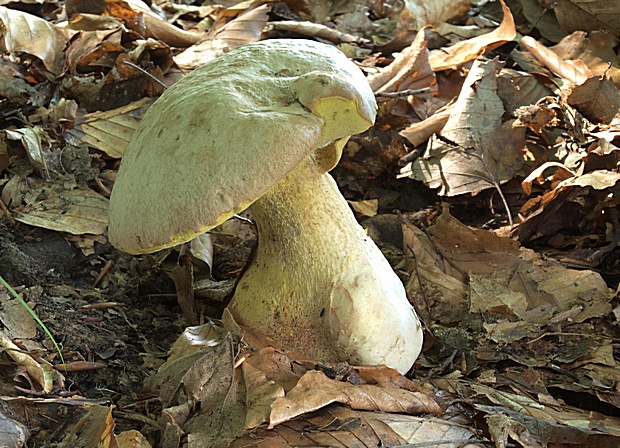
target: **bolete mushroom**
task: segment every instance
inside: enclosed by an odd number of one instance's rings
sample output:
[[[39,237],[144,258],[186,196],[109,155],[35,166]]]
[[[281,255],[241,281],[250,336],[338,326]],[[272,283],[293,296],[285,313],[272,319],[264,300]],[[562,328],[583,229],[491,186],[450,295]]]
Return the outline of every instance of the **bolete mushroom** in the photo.
[[[189,241],[251,205],[259,232],[256,255],[239,281],[229,308],[238,322],[272,337],[284,346],[326,361],[345,361],[366,365],[385,364],[406,373],[421,351],[422,335],[420,324],[401,283],[384,256],[359,225],[328,171],[335,166],[350,135],[366,131],[374,122],[377,106],[365,76],[345,55],[332,46],[308,40],[275,39],[242,46],[197,69],[167,90],[145,114],[123,157],[110,202],[109,240],[115,247],[132,254],[148,253]]]

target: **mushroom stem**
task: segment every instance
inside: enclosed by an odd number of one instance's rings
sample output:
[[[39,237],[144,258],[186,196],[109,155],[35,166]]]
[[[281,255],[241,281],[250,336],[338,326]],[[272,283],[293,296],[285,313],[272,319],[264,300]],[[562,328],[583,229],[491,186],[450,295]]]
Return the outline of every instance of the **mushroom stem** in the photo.
[[[422,331],[417,316],[407,299],[402,283],[380,251],[358,223],[332,177],[324,171],[324,163],[314,152],[288,175],[252,205],[258,228],[258,248],[254,258],[239,282],[229,309],[238,322],[271,336],[285,347],[327,361],[347,360],[353,364],[370,365],[384,364],[406,373],[421,351]]]

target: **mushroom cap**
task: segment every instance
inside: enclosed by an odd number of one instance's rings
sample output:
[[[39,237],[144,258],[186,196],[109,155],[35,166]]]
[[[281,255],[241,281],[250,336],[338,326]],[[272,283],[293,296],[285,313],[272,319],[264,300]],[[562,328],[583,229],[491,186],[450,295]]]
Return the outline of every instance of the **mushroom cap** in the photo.
[[[134,254],[149,253],[185,242],[220,224],[249,206],[292,170],[315,149],[366,130],[374,123],[376,108],[374,96],[363,73],[342,53],[332,46],[313,41],[296,39],[274,39],[241,46],[194,71],[169,88],[148,110],[126,149],[111,196],[109,212],[109,237],[112,244],[123,251]]]

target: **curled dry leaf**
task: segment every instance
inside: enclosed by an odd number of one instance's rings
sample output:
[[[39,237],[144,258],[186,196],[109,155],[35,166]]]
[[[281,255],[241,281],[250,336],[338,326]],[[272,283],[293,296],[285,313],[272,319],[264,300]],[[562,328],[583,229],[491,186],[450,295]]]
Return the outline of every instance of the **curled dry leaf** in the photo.
[[[588,67],[581,60],[574,60],[562,59],[554,52],[550,49],[529,36],[523,36],[520,43],[535,56],[538,61],[556,75],[574,84],[579,85],[586,81],[592,74]]]
[[[3,40],[7,51],[12,54],[19,53],[25,53],[39,58],[50,73],[56,76],[61,74],[64,64],[64,50],[67,43],[64,31],[51,23],[34,15],[0,6],[0,19],[4,26]]]
[[[495,58],[491,61],[477,60],[470,71],[461,92],[441,133],[430,140],[423,156],[402,168],[401,175],[424,181],[432,188],[441,187],[439,194],[449,196],[470,193],[493,187],[499,188],[499,183],[511,179],[524,164],[525,131],[523,127],[513,128],[510,122],[503,122],[504,105],[498,93],[497,77],[503,65]]]
[[[440,49],[431,51],[430,56],[430,62],[432,67],[435,72],[454,68],[467,62],[474,60],[479,56],[496,48],[507,42],[512,41],[516,36],[516,29],[514,19],[509,9],[505,4],[503,0],[500,1],[504,15],[502,22],[498,28],[489,33],[463,41],[445,49]]]
[[[616,85],[620,86],[620,57],[614,49],[618,44],[619,40],[609,32],[599,31],[595,31],[588,33],[581,31],[576,31],[563,39],[556,45],[550,48],[563,60],[578,60],[584,63],[594,75],[600,76],[605,75],[613,79]]]
[[[262,34],[268,19],[268,14],[271,8],[271,5],[262,5],[258,7],[244,12],[226,24],[212,35],[203,41],[189,48],[174,58],[177,65],[184,69],[192,69],[202,65],[229,51],[234,49],[244,44],[258,41]]]
[[[467,14],[470,8],[470,0],[437,0],[433,1],[417,0],[405,0],[404,7],[399,16],[398,21],[397,28],[402,29],[418,31],[428,24],[435,24],[440,22],[444,22],[459,18]]]
[[[372,385],[355,385],[330,379],[323,373],[319,371],[308,371],[299,381],[296,387],[291,390],[284,398],[279,398],[273,403],[270,418],[270,428],[308,412],[313,412],[329,404],[337,402],[349,405],[354,409],[365,410],[379,410],[385,412],[412,413],[439,413],[443,411],[435,398],[430,395],[419,392],[414,392],[387,385],[380,386]]]
[[[37,362],[33,357],[25,353],[16,345],[4,333],[0,332],[0,349],[5,352],[12,358],[14,362],[23,367],[28,374],[30,378],[34,379],[42,388],[45,393],[50,393],[54,387],[55,383],[59,383],[62,388],[64,378],[60,373],[56,371],[50,363],[40,358]]]
[[[417,34],[413,42],[396,56],[393,62],[387,67],[380,69],[378,73],[369,78],[369,82],[374,93],[393,92],[408,90],[414,90],[432,86],[436,83],[435,76],[428,59],[429,53],[426,46],[425,33],[426,29],[422,28]]]
[[[50,139],[48,134],[42,127],[34,126],[35,127],[30,127],[5,131],[8,138],[12,140],[20,140],[25,148],[32,165],[45,172],[48,179],[50,175],[49,173],[47,157],[49,156],[49,151],[47,151]]]

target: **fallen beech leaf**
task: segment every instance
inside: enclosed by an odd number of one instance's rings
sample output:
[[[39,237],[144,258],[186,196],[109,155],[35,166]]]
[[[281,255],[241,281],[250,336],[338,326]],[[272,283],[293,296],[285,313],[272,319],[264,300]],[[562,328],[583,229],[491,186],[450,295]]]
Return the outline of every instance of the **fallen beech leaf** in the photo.
[[[527,195],[531,194],[534,181],[536,181],[539,185],[543,185],[548,182],[552,184],[553,189],[558,183],[567,179],[575,177],[577,174],[559,162],[547,162],[542,165],[530,173],[521,183],[523,189]],[[545,176],[545,172],[549,173]]]
[[[116,441],[119,448],[151,448],[152,446],[148,441],[146,437],[137,430],[129,430],[122,432],[116,436]]]
[[[450,47],[431,51],[430,56],[430,62],[432,67],[435,72],[454,68],[465,63],[476,59],[481,55],[494,49],[512,40],[516,37],[516,30],[514,20],[509,8],[505,4],[503,0],[500,1],[504,15],[502,22],[498,28],[489,33],[460,42]]]
[[[405,0],[403,9],[398,18],[397,29],[401,29],[418,31],[428,24],[435,24],[439,22],[443,22],[462,17],[467,14],[470,8],[470,4],[469,0],[437,0],[433,1],[419,0]]]
[[[352,201],[347,201],[352,208],[359,216],[364,217],[372,217],[377,215],[378,209],[379,204],[377,199],[370,199],[372,200]]]
[[[384,412],[413,413],[438,413],[442,411],[440,407],[431,395],[410,391],[391,386],[357,385],[330,379],[323,373],[319,371],[308,371],[299,381],[296,387],[291,390],[285,397],[276,399],[272,406],[269,428],[306,413],[315,411],[332,403],[337,402],[349,405],[354,409],[365,410],[379,410]]]
[[[143,115],[154,100],[150,98],[145,98],[121,107],[107,111],[87,114],[75,123],[74,129],[68,130],[65,134],[72,139],[77,139],[76,144],[85,143],[102,151],[114,158],[121,158],[126,147]]]
[[[475,62],[470,71],[449,118],[439,135],[432,137],[423,156],[406,165],[401,171],[401,176],[408,176],[426,183],[432,188],[440,188],[439,194],[449,196],[475,192],[494,187],[498,189],[500,183],[512,178],[524,164],[525,127],[513,127],[510,121],[503,121],[504,105],[497,91],[497,77],[503,65],[496,59],[487,62],[481,59]]]
[[[12,140],[17,140],[21,141],[27,153],[30,160],[35,167],[44,171],[49,179],[49,174],[46,157],[46,149],[45,147],[49,141],[49,137],[46,131],[42,128],[38,126],[30,127],[5,131],[8,138]]]
[[[87,234],[99,235],[104,233],[107,227],[108,217],[107,219],[108,199],[89,189],[81,188],[69,190],[62,184],[40,182],[32,186],[32,190],[39,189],[44,199],[35,202],[29,206],[14,210],[14,217],[16,221],[35,226],[68,233],[76,235]]]
[[[561,77],[574,84],[579,85],[586,81],[592,74],[588,67],[584,63],[579,60],[574,61],[560,58],[557,54],[550,49],[529,36],[522,36],[520,43],[530,51],[535,56],[537,60],[557,76]]]
[[[567,35],[567,31],[561,27],[549,4],[549,0],[520,0],[520,11],[530,24],[530,26],[537,29],[541,36],[551,42],[558,42]]]
[[[614,49],[618,44],[618,38],[614,37],[611,33],[602,31],[595,31],[588,33],[581,31],[576,31],[559,42],[559,43],[551,48],[561,59],[578,60],[584,63],[594,75],[599,76],[605,75],[613,79],[616,85],[620,86],[620,58],[616,53]]]
[[[369,78],[369,83],[375,93],[386,92],[396,92],[406,90],[414,90],[428,87],[436,83],[435,76],[429,62],[429,52],[426,46],[425,33],[426,29],[421,29],[417,34],[413,42],[396,56],[393,62],[388,66],[379,70],[380,71]]]
[[[174,57],[176,64],[183,69],[193,69],[206,63],[227,52],[245,44],[257,41],[260,39],[268,19],[268,14],[271,9],[271,5],[266,4],[244,12],[218,30],[211,36]]]
[[[269,420],[272,403],[278,398],[285,397],[284,389],[274,381],[266,379],[266,374],[246,362],[242,364],[242,368],[246,391],[246,407],[247,411],[244,429],[249,429],[257,427]]]
[[[399,134],[411,142],[414,147],[417,147],[429,139],[434,134],[439,134],[444,127],[453,112],[453,106],[449,105],[442,108],[432,115],[420,122],[414,123],[400,131]]]
[[[16,363],[24,368],[30,377],[34,379],[42,388],[44,392],[49,393],[52,391],[55,382],[61,382],[65,379],[59,372],[55,371],[52,365],[48,362],[42,359],[37,362],[33,357],[27,354],[23,353],[21,349],[16,345],[2,332],[0,332],[0,348],[8,354]]]
[[[620,92],[614,83],[608,78],[604,76],[602,77],[594,77],[587,80],[582,84],[573,88],[567,99],[568,104],[572,106],[593,123],[610,124],[620,109]]]
[[[381,419],[387,414],[355,411],[340,405],[333,405],[307,416],[300,417],[271,429],[260,427],[234,441],[228,448],[237,448],[258,447],[262,448],[291,447],[322,447],[345,448],[351,447],[360,448],[387,447],[404,445],[408,442]]]
[[[121,19],[126,27],[138,33],[145,38],[152,38],[160,40],[173,47],[187,47],[194,44],[205,36],[197,33],[185,31],[167,22],[156,14],[143,2],[139,0],[108,0],[93,2],[74,0],[67,0],[64,5],[69,17],[79,14],[92,14],[115,17]]]
[[[50,73],[57,76],[61,74],[64,63],[64,49],[67,42],[64,31],[48,21],[24,12],[0,6],[0,20],[4,24],[3,37],[4,45],[9,53],[27,53],[40,59]]]
[[[113,430],[115,425],[112,415],[112,408],[107,406],[95,405],[85,405],[78,421],[69,429],[60,445],[65,446],[74,446],[76,440],[80,441],[81,446],[85,446],[105,448],[113,448],[118,447]]]
[[[578,30],[586,31],[603,30],[611,31],[616,37],[620,37],[620,13],[617,0],[558,0],[553,9],[558,21],[563,28],[570,32]]]
[[[4,332],[11,340],[20,339],[34,339],[37,334],[37,323],[27,309],[22,303],[15,299],[7,293],[0,291],[0,303],[1,307],[0,316],[0,320],[4,327]]]
[[[574,307],[580,307],[571,316],[571,322],[582,322],[592,317],[605,315],[611,311],[608,289],[601,275],[593,271],[569,269],[547,260],[542,260],[531,251],[519,247],[518,243],[510,238],[500,237],[489,231],[472,229],[459,222],[445,210],[425,233],[411,225],[404,226],[404,245],[411,248],[415,254],[415,260],[409,259],[411,273],[407,288],[408,296],[428,322],[436,322],[447,326],[458,322],[474,328],[497,319],[497,314],[520,318],[518,322],[508,322],[486,327],[495,340],[517,340],[532,334],[548,324],[551,317],[555,318]],[[424,316],[427,309],[432,311],[432,315]]]
[[[398,414],[389,414],[377,412],[370,412],[364,411],[358,413],[366,423],[378,432],[378,424],[381,423],[387,426],[405,440],[411,446],[426,446],[424,447],[436,446],[439,448],[464,448],[467,440],[473,438],[475,434],[469,429],[459,424],[445,420],[426,416],[420,417]],[[445,442],[453,439],[454,443],[447,443]]]

